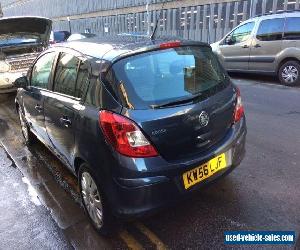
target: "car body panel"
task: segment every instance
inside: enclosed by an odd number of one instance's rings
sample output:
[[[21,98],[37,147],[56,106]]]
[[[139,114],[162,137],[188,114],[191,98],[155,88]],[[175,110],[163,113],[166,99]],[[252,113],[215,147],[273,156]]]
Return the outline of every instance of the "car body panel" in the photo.
[[[72,165],[74,159],[75,135],[74,129],[77,110],[80,101],[70,97],[57,94],[49,92],[44,97],[44,109],[45,121],[44,126],[46,130],[52,145],[60,153],[62,158],[70,165]]]
[[[54,46],[40,56],[50,51],[73,53],[79,53],[76,55],[88,60],[91,66],[89,78],[89,84],[84,98],[78,99],[53,92],[53,73],[47,90],[40,91],[43,95],[42,101],[44,112],[44,119],[39,120],[39,124],[31,118],[39,116],[26,111],[25,118],[37,124],[45,131],[48,137],[43,141],[76,176],[80,163],[87,162],[99,181],[99,185],[103,191],[115,215],[130,216],[141,215],[183,197],[231,171],[235,167],[240,164],[245,152],[246,122],[245,117],[233,125],[233,114],[236,97],[235,88],[230,79],[225,87],[198,103],[158,109],[136,110],[125,108],[102,80],[102,76],[113,63],[125,57],[157,48],[162,41],[148,41],[139,43],[122,42],[122,46],[115,42],[93,44],[93,48],[102,48],[95,52],[95,57],[90,56],[91,48],[86,48],[86,42],[74,42]],[[99,123],[99,110],[108,110],[133,120],[145,135],[158,149],[159,155],[155,157],[143,158],[134,158],[122,155],[115,150],[106,140]],[[182,186],[182,174],[200,165],[221,153],[226,153],[229,167],[187,191]],[[24,110],[30,109],[28,98],[35,104],[38,99],[30,96],[30,85],[24,89],[18,90],[16,101]],[[194,138],[209,133],[216,139],[209,147],[202,147],[189,136],[190,132]],[[204,109],[210,116],[211,122],[208,126],[198,127],[199,116]],[[60,120],[66,116],[72,122],[68,127]],[[166,126],[169,131],[164,136],[161,132]],[[40,137],[40,132],[37,128],[32,131]],[[172,151],[178,154],[181,149],[184,153],[173,156]],[[195,43],[199,46],[208,46],[201,43]],[[193,42],[184,42],[188,44],[196,44]],[[221,131],[222,135],[216,136]],[[190,138],[192,143],[187,142]]]
[[[234,90],[231,85],[213,96],[195,104],[164,109],[132,110],[123,108],[122,113],[138,123],[151,141],[165,159],[172,162],[182,158],[186,158],[190,155],[198,155],[207,150],[223,138],[232,124],[235,98]],[[206,112],[211,118],[206,126],[200,126],[199,117],[202,112]]]
[[[47,93],[49,91],[31,87],[29,87],[28,90],[23,92],[22,95],[22,107],[24,107],[24,113],[28,122],[28,123],[33,131],[39,135],[43,140],[49,143],[49,138],[44,125],[45,120],[44,113],[44,97]]]

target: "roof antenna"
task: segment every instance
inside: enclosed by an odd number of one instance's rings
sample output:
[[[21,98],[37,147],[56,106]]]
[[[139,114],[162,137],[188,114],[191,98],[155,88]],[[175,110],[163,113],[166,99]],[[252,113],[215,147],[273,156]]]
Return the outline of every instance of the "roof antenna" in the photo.
[[[154,40],[158,26],[159,21],[160,21],[164,6],[166,2],[167,1],[164,1],[160,10],[159,16],[158,17],[156,21],[156,24],[154,28],[153,32],[150,37],[151,40]]]

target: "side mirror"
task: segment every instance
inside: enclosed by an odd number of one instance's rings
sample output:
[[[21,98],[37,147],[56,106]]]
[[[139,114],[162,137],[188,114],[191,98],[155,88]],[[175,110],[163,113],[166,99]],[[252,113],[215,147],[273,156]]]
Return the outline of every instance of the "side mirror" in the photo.
[[[236,44],[235,43],[235,42],[232,36],[228,36],[227,38],[226,36],[225,43],[225,44],[230,45]]]
[[[28,85],[28,81],[26,76],[22,76],[24,77],[17,78],[15,81],[13,85],[15,86],[13,87],[19,88],[23,88],[25,89]]]

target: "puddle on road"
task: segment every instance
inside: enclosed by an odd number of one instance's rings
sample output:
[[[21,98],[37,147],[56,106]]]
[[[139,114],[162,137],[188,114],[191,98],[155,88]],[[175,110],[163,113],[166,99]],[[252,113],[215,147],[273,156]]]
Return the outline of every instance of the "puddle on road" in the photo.
[[[22,177],[22,181],[26,184],[27,184],[29,196],[30,196],[30,200],[37,206],[38,206],[42,205],[38,197],[38,195],[36,191],[30,183],[30,182],[26,177]]]

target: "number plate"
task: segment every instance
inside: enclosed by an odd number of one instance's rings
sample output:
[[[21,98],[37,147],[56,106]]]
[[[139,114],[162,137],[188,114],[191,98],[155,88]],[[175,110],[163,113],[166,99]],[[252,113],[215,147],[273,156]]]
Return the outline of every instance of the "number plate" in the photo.
[[[208,178],[217,172],[227,167],[226,158],[225,153],[222,154],[212,159],[204,164],[189,171],[184,173],[183,176],[183,180],[185,189],[187,189],[196,184]]]

